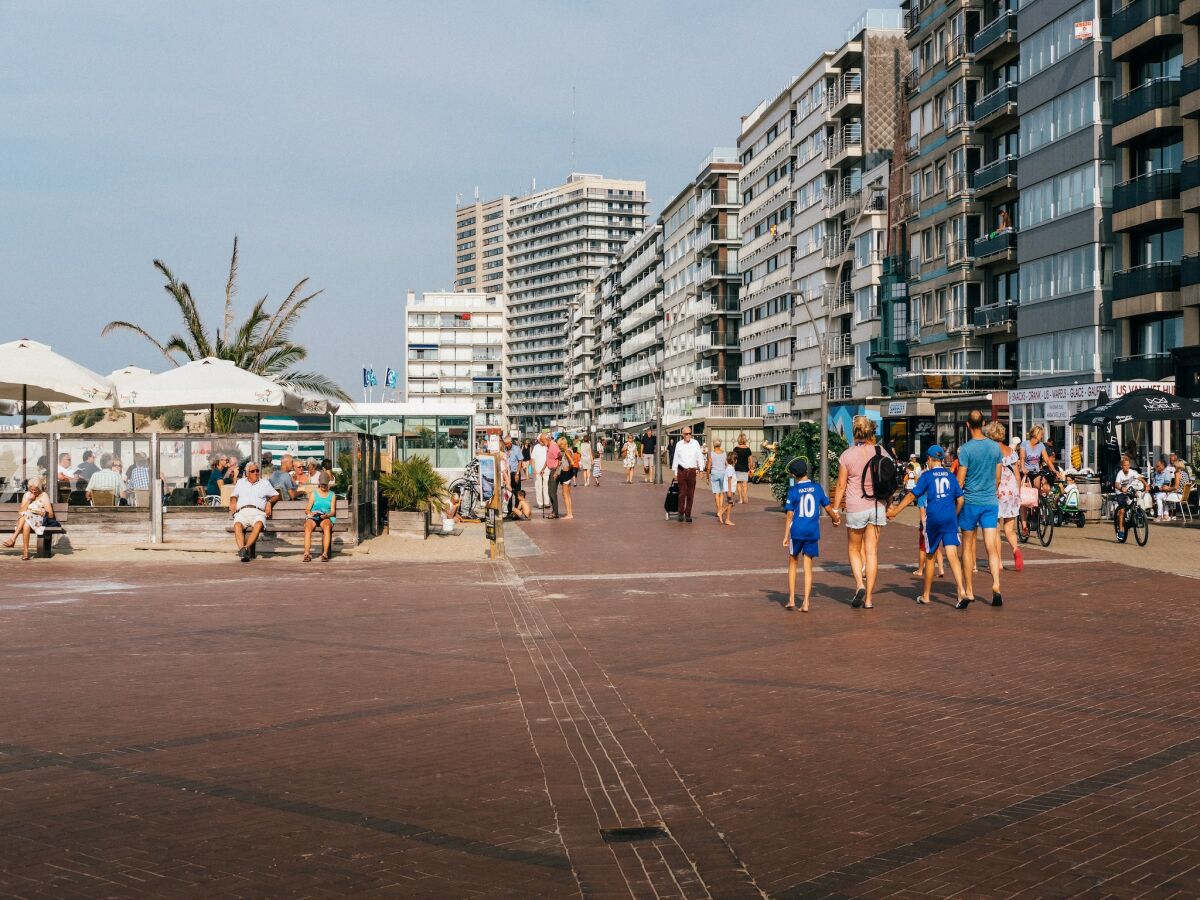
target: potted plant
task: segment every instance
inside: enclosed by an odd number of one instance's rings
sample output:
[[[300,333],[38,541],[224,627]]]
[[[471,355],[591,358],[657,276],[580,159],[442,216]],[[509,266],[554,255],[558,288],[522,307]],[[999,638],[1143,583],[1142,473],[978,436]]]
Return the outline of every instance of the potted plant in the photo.
[[[388,506],[388,533],[424,538],[428,535],[431,510],[443,511],[446,507],[447,487],[445,479],[435,471],[430,461],[425,456],[413,456],[406,460],[394,463],[392,473],[381,475],[380,488]]]

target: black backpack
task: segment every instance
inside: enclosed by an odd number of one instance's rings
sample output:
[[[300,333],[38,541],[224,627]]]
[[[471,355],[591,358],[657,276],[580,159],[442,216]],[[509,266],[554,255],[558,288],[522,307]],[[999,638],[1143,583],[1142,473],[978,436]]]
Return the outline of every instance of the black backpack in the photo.
[[[899,471],[892,457],[884,452],[879,445],[875,445],[875,454],[869,460],[862,473],[862,496],[879,502],[888,502],[896,491],[899,485]],[[871,476],[871,494],[867,489],[867,474]]]

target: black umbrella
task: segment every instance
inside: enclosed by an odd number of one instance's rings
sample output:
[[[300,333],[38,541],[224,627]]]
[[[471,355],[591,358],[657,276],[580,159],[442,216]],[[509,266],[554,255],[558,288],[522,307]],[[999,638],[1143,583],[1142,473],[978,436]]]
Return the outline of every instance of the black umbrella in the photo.
[[[1147,422],[1194,419],[1200,421],[1200,401],[1175,396],[1153,388],[1143,388],[1081,411],[1070,420],[1072,424],[1095,426],[1117,425],[1133,422]]]

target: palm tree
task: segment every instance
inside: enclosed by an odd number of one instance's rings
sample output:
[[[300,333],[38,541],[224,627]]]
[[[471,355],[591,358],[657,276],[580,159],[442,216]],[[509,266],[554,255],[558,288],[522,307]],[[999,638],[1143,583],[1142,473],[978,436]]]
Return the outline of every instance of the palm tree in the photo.
[[[306,292],[309,278],[305,278],[296,283],[282,303],[273,311],[267,308],[268,298],[266,294],[254,304],[245,320],[235,325],[235,299],[237,292],[238,258],[238,240],[235,235],[225,294],[224,315],[221,326],[210,333],[186,282],[180,281],[163,261],[155,259],[153,264],[166,279],[165,290],[177,306],[185,329],[161,342],[136,323],[120,320],[110,322],[102,329],[102,337],[116,330],[130,331],[146,339],[174,365],[180,365],[180,356],[189,361],[212,357],[234,362],[240,368],[271,378],[285,387],[299,392],[346,401],[351,399],[334,381],[315,371],[298,371],[295,367],[307,359],[307,349],[291,339],[292,331],[305,307],[324,291]],[[236,410],[220,410],[213,425],[215,431],[232,431]]]

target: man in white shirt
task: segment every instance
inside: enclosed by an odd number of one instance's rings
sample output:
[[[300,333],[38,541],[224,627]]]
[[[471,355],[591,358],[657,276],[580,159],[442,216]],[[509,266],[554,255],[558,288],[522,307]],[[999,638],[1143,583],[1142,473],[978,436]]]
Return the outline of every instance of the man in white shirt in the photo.
[[[547,453],[548,435],[544,432],[539,435],[530,452],[530,459],[533,466],[535,487],[535,501],[538,508],[543,510],[548,504],[550,471],[547,467]]]
[[[684,427],[682,434],[682,439],[676,444],[672,461],[673,476],[679,485],[679,506],[677,518],[679,522],[692,522],[692,507],[698,471],[703,468],[704,457],[699,443],[692,439],[692,431],[690,427]]]
[[[242,562],[249,562],[254,555],[255,544],[272,512],[272,508],[279,494],[269,481],[260,479],[261,470],[258,464],[252,461],[245,466],[244,475],[236,484],[230,498],[230,508],[234,523],[234,531],[239,557]]]

